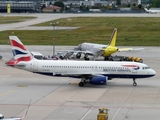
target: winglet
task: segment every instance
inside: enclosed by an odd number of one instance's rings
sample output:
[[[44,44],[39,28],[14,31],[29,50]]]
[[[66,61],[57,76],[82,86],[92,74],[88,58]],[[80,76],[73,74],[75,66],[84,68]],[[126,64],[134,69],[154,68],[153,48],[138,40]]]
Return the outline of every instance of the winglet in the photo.
[[[115,47],[117,34],[117,29],[116,27],[113,31],[112,35],[110,39],[109,46]]]

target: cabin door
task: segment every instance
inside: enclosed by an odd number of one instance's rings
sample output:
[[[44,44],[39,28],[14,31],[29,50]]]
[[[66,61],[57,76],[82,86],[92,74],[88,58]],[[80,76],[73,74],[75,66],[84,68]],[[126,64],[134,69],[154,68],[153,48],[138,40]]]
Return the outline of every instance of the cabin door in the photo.
[[[35,61],[33,63],[33,72],[37,72],[38,70],[38,63],[39,62]]]

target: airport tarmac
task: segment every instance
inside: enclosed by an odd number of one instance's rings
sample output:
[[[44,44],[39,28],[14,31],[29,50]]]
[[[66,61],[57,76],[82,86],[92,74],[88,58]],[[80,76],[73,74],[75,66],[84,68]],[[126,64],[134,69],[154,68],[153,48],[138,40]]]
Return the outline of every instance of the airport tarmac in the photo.
[[[141,51],[127,52],[119,52],[115,54],[120,55],[124,54],[128,56],[135,56],[143,58],[144,62],[154,69],[157,73],[155,77],[144,79],[137,79],[137,87],[132,86],[132,79],[114,79],[108,82],[108,85],[87,85],[84,87],[79,87],[78,84],[80,80],[66,77],[53,77],[36,74],[14,68],[5,65],[5,60],[12,58],[11,49],[9,45],[0,45],[3,57],[6,59],[0,60],[0,88],[1,86],[0,95],[0,111],[6,118],[16,116],[23,116],[29,103],[30,99],[32,100],[28,113],[24,120],[89,120],[97,119],[98,109],[103,107],[109,109],[109,120],[152,120],[158,120],[160,116],[160,72],[159,68],[160,60],[160,47],[145,47],[146,49]],[[38,51],[44,54],[52,54],[52,46],[26,46],[31,51]],[[70,46],[62,47],[60,46],[56,46],[56,50],[61,50],[62,48],[71,49],[74,47]]]
[[[8,45],[0,45],[0,55],[2,55],[4,59],[0,60],[0,113],[4,115],[6,119],[7,118],[15,116],[23,116],[25,113],[28,106],[30,99],[31,103],[27,116],[23,120],[97,120],[98,109],[103,107],[109,109],[109,120],[158,120],[160,116],[160,72],[159,68],[160,60],[160,47],[145,47],[146,49],[142,51],[128,52],[120,52],[116,53],[117,55],[134,56],[143,58],[144,63],[148,64],[151,68],[155,70],[157,74],[154,77],[145,79],[137,79],[137,87],[132,86],[132,79],[114,79],[108,82],[108,85],[87,85],[84,87],[79,87],[78,84],[80,80],[66,77],[53,77],[36,74],[14,68],[4,65],[7,60],[12,58],[11,47]],[[37,24],[43,22],[60,18],[68,17],[87,16],[93,16],[122,17],[160,17],[160,14],[1,14],[2,16],[13,15],[38,16],[37,19],[11,24],[6,24],[0,25],[0,31],[26,28],[30,25]],[[31,51],[38,51],[45,55],[51,55],[53,50],[53,46],[26,46]],[[66,46],[60,47],[56,46],[56,50],[72,49],[72,46]]]

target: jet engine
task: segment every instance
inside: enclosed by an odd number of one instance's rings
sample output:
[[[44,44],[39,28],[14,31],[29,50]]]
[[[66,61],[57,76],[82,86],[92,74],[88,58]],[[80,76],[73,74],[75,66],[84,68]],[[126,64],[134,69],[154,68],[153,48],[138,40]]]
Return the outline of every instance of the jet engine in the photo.
[[[1,113],[0,115],[0,119],[3,119],[4,117]]]
[[[78,58],[79,59],[81,57],[81,53],[74,52],[73,54],[73,58]]]
[[[95,76],[97,77],[92,77],[89,82],[91,83],[89,84],[95,84],[99,85],[106,84],[108,79],[108,77],[104,76]]]
[[[81,53],[77,53],[76,56],[78,58],[82,57],[81,56]]]

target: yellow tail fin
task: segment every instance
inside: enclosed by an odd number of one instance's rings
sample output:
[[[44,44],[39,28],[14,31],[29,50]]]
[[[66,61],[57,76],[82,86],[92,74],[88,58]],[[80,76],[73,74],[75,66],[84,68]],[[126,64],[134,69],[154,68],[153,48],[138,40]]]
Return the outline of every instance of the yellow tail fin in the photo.
[[[115,47],[117,34],[117,28],[115,28],[110,39],[109,46]]]

